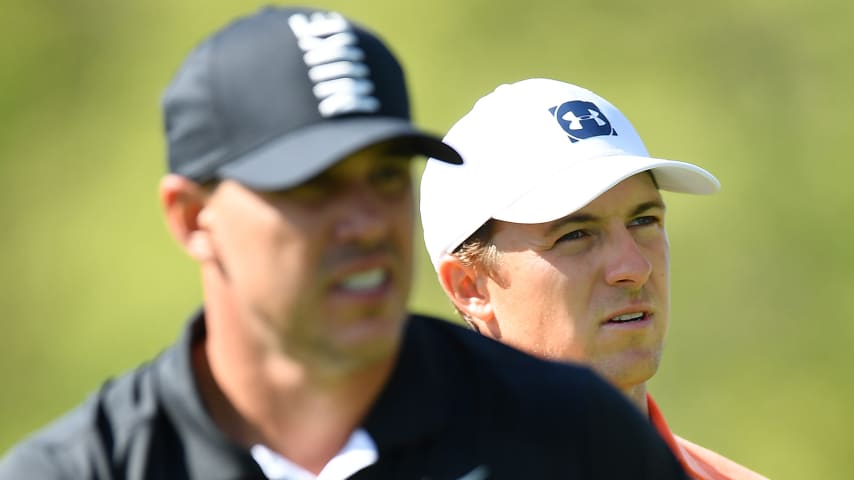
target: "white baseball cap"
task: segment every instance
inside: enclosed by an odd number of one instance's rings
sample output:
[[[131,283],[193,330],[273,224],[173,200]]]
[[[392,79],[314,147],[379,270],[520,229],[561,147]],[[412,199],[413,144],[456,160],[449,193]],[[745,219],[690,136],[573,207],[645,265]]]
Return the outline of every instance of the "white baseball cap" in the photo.
[[[708,195],[719,190],[721,184],[711,173],[693,164],[650,157],[641,139],[627,118],[611,103],[589,90],[573,85],[549,79],[529,79],[499,87],[476,102],[472,110],[458,121],[445,136],[444,141],[460,153],[465,163],[456,165],[429,158],[421,180],[420,206],[425,244],[434,268],[438,268],[439,260],[454,250],[490,219],[529,224],[553,221],[577,211],[623,180],[640,172],[651,170],[660,189],[668,191]]]

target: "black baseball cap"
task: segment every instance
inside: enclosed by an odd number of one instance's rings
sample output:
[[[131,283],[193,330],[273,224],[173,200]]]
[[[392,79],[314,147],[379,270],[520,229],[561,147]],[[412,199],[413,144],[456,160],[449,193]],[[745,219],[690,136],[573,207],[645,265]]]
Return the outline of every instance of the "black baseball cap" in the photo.
[[[378,143],[393,142],[396,148],[457,164],[463,163],[458,153],[435,136],[417,129],[412,123],[403,70],[393,54],[378,36],[335,12],[299,7],[266,7],[252,15],[235,20],[203,41],[190,53],[163,95],[163,110],[168,149],[169,171],[201,183],[219,179],[233,179],[255,190],[283,190],[303,183],[351,154]]]

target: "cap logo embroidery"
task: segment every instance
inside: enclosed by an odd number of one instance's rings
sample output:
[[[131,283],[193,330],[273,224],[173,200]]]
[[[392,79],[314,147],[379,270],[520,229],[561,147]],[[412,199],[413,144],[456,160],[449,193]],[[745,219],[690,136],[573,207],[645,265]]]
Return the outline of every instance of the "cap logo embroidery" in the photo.
[[[376,112],[380,107],[380,101],[372,95],[375,89],[368,66],[363,63],[366,53],[357,45],[358,40],[346,19],[336,12],[321,13],[317,12],[308,17],[304,14],[295,14],[289,17],[288,22],[298,41],[298,45],[304,53],[303,59],[309,68],[308,75],[314,85],[313,92],[318,101],[318,110],[323,117],[330,117],[357,112],[368,113]]]
[[[558,106],[550,108],[549,111],[572,142],[597,136],[617,136],[618,134],[606,117],[594,103],[583,101],[569,101]]]

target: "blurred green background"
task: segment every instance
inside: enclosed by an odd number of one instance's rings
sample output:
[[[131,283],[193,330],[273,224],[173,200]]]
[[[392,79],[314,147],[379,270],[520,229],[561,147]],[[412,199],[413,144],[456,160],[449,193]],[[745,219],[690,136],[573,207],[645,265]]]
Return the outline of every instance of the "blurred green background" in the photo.
[[[432,0],[327,1],[303,3],[335,8],[380,32],[404,60],[418,123],[440,134],[497,84],[541,75],[584,85],[614,102],[633,122],[654,155],[697,162],[715,173],[723,183],[722,193],[711,197],[667,195],[672,253],[672,323],[662,368],[650,386],[674,431],[776,479],[854,478],[854,455],[847,439],[854,424],[854,384],[850,371],[854,341],[854,255],[850,238],[854,236],[851,151],[854,3],[844,0],[754,0],[703,2]],[[227,21],[268,2],[210,0],[128,2],[84,0],[3,0],[0,21],[0,296],[0,451],[82,400],[105,379],[154,356],[176,336],[200,297],[196,268],[166,234],[155,194],[165,166],[158,98],[183,57],[204,36]],[[422,250],[419,236],[419,268],[412,308],[454,319]]]

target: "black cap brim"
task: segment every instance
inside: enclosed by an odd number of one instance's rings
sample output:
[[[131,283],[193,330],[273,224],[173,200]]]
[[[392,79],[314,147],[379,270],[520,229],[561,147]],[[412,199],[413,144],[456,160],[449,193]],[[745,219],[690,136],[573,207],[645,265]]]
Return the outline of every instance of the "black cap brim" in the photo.
[[[407,120],[394,117],[349,117],[319,123],[291,132],[245,154],[240,159],[222,166],[217,173],[220,178],[232,179],[252,189],[262,191],[274,191],[283,190],[296,186],[317,175],[347,157],[361,150],[377,144],[393,141],[415,154],[420,154],[450,163],[461,164],[463,159],[453,148],[444,143],[437,137],[418,130]]]

